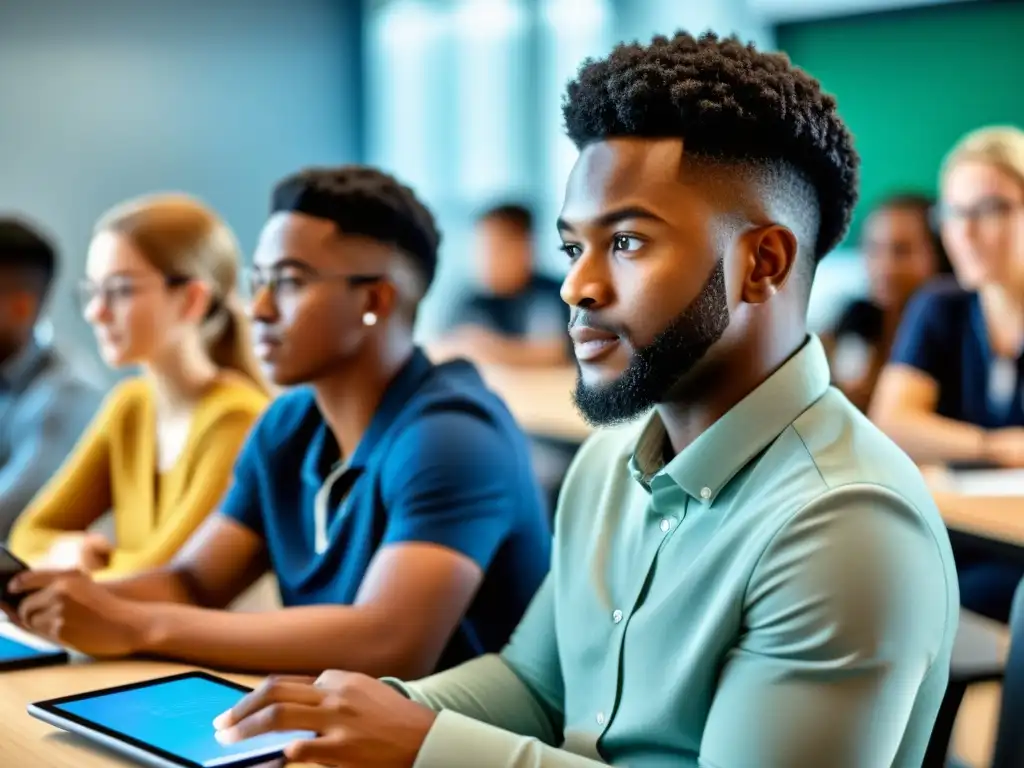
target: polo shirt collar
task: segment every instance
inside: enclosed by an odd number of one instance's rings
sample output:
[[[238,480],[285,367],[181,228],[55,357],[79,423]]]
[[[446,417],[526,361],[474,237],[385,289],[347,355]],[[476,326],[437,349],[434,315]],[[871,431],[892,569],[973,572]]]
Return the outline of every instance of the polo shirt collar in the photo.
[[[667,431],[657,410],[651,415],[637,442],[629,467],[634,478],[648,487],[659,476],[667,476],[692,498],[703,504],[711,504],[726,485],[749,461],[762,451],[805,411],[827,392],[830,382],[830,373],[826,355],[818,336],[811,335],[799,351],[667,464],[662,460]]]
[[[347,469],[362,470],[366,465],[376,446],[405,406],[433,369],[433,365],[418,346],[387,387],[368,428],[351,457],[346,462]],[[325,421],[313,439],[303,467],[303,475],[311,484],[319,486],[340,460],[335,442]]]

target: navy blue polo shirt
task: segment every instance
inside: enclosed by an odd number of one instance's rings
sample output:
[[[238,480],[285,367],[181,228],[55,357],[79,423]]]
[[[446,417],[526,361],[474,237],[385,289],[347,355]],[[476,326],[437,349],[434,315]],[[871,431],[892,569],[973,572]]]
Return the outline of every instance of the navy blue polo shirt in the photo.
[[[234,483],[222,507],[222,513],[248,527],[265,541],[284,605],[353,604],[372,557],[382,547],[409,542],[433,543],[458,552],[476,562],[485,573],[483,584],[442,656],[439,668],[452,666],[483,653],[501,650],[548,570],[552,538],[542,495],[533,473],[528,442],[502,402],[486,388],[476,369],[463,360],[435,367],[418,349],[389,386],[369,427],[339,480],[331,486],[324,552],[316,552],[314,511],[317,494],[340,460],[339,449],[308,388],[297,390],[276,399],[259,422],[237,460]]]
[[[952,280],[943,279],[922,288],[907,307],[891,353],[890,362],[910,366],[929,376],[938,384],[939,392],[936,414],[989,429],[1024,425],[1024,407],[1021,390],[1024,355],[1011,360],[998,360],[991,351],[978,294],[963,289]]]

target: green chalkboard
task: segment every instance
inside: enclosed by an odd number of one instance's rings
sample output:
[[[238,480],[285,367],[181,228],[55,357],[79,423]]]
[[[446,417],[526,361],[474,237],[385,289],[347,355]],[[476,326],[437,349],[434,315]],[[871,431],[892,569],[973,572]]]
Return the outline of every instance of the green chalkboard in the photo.
[[[856,233],[860,220],[870,204],[891,191],[936,192],[937,170],[945,153],[964,132],[986,124],[1014,124],[1024,127],[1024,2],[1002,3],[972,2],[867,16],[783,25],[777,31],[778,47],[789,54],[794,62],[821,80],[823,87],[837,97],[841,113],[853,132],[862,160],[861,203],[852,232]]]

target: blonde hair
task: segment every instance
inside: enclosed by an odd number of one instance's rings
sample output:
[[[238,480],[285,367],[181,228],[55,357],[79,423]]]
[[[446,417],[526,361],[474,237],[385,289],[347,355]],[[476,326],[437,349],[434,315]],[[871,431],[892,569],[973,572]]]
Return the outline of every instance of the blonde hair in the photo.
[[[979,162],[994,166],[1011,176],[1024,188],[1024,130],[1013,126],[991,126],[975,130],[962,137],[947,155],[942,166],[942,178],[956,165],[966,161]]]
[[[197,200],[183,194],[159,194],[132,199],[115,207],[102,216],[95,227],[95,233],[112,232],[127,238],[148,262],[167,277],[195,279],[207,283],[212,291],[211,305],[201,329],[207,352],[218,367],[234,370],[247,378],[264,391],[268,390],[251,347],[248,321],[237,293],[237,283],[241,260],[241,250],[233,232],[215,212]]]

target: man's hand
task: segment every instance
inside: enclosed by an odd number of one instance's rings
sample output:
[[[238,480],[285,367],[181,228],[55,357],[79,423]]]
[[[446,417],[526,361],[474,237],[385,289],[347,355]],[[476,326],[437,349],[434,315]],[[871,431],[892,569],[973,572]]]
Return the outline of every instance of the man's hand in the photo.
[[[126,656],[141,650],[143,630],[141,605],[114,596],[107,588],[94,582],[90,576],[80,571],[30,571],[17,575],[9,587],[14,594],[26,594],[18,609],[17,621],[26,628],[42,636],[92,656],[109,657]]]
[[[1008,468],[1024,468],[1024,428],[1012,427],[997,430],[989,433],[985,436],[984,452],[986,457],[1000,466]]]
[[[37,565],[42,568],[59,570],[70,569],[89,571],[101,570],[107,566],[113,549],[109,541],[99,533],[90,532],[88,533],[70,533],[59,536],[54,542],[45,556]]]
[[[380,768],[411,768],[437,714],[411,701],[380,681],[363,675],[328,670],[312,684],[295,678],[270,678],[259,688],[214,721],[218,740],[224,743],[233,743],[272,731],[308,730],[318,734],[316,739],[293,742],[285,748],[285,756],[292,762],[308,762],[330,766]]]

